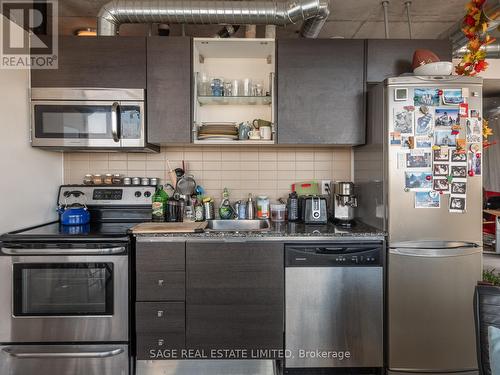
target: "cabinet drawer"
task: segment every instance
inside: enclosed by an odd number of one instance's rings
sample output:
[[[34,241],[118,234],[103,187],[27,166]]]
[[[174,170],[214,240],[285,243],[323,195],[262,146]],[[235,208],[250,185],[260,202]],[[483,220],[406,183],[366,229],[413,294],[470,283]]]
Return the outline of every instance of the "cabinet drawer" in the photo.
[[[144,334],[138,333],[136,337],[136,354],[138,360],[167,359],[173,359],[166,357],[173,349],[178,351],[185,348],[185,334],[184,333],[160,333]]]
[[[169,272],[147,272],[137,273],[136,282],[136,292],[138,301],[185,301],[185,272],[181,271],[171,271]]]
[[[138,302],[136,305],[136,332],[154,334],[158,332],[167,333],[185,333],[185,306],[183,302]]]
[[[185,242],[138,242],[136,248],[136,265],[137,273],[148,272],[181,271],[185,270]]]

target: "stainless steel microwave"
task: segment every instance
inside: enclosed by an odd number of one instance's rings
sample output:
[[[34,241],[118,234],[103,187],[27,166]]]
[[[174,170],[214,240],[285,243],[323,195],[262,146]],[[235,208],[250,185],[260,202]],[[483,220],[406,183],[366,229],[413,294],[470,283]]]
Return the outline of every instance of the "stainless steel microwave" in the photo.
[[[31,146],[60,151],[120,151],[159,152],[159,146],[147,143],[147,138],[145,122],[145,89],[69,88],[31,88]]]

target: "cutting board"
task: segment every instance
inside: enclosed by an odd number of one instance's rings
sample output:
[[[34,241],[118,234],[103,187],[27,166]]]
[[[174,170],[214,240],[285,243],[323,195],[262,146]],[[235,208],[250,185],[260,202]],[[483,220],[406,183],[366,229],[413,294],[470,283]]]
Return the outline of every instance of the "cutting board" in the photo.
[[[207,222],[175,222],[167,223],[169,222],[162,223],[148,222],[138,224],[131,228],[131,232],[134,234],[141,234],[164,233],[190,233],[201,232],[207,227]]]

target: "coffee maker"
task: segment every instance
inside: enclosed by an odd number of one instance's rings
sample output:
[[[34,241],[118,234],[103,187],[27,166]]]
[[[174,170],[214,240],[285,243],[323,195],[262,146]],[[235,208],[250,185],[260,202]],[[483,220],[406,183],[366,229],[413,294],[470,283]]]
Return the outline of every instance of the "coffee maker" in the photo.
[[[355,215],[355,209],[357,206],[357,198],[354,192],[354,184],[351,182],[333,182],[333,200],[332,204],[333,210],[333,221],[335,225],[346,227],[351,227],[356,222],[354,221]]]

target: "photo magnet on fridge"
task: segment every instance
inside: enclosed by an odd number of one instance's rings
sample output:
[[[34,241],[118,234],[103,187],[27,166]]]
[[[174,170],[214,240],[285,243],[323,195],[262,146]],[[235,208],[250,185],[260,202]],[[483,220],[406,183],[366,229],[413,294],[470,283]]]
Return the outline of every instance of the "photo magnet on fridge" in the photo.
[[[451,167],[451,171],[450,175],[454,178],[466,178],[467,176],[467,168],[464,164],[464,166],[460,165],[452,165]]]
[[[415,208],[440,208],[440,195],[438,194],[432,194],[428,191],[422,191],[420,192],[416,192],[415,195]]]
[[[471,118],[466,120],[466,138],[468,143],[480,143],[482,140],[482,127],[479,120]]]
[[[432,146],[432,139],[427,136],[422,136],[418,137],[415,137],[415,148],[419,148],[417,149],[424,148],[431,148]]]
[[[436,162],[448,162],[449,160],[449,148],[447,147],[441,147],[440,149],[434,150],[433,151],[433,161]]]
[[[390,145],[396,146],[400,146],[401,144],[401,133],[399,132],[390,132]]]
[[[451,127],[455,125],[459,124],[459,113],[458,108],[435,108],[435,127]]]
[[[481,176],[482,170],[482,165],[481,167],[482,159],[482,152],[478,151],[477,152],[469,151],[468,153],[467,168],[469,172],[469,176]]]
[[[403,108],[399,109],[394,108],[393,128],[394,132],[398,132],[402,135],[412,135],[413,133],[414,112]]]
[[[413,190],[430,190],[432,187],[432,172],[405,172],[405,188]]]
[[[433,175],[436,176],[441,176],[441,177],[450,175],[449,174],[449,164],[444,164],[434,163],[433,166]]]
[[[449,191],[449,182],[447,178],[434,178],[433,181],[433,189],[440,192],[445,192]]]
[[[428,134],[432,131],[433,125],[433,117],[427,107],[420,107],[420,109],[416,114],[416,120],[415,135],[419,136]],[[423,111],[422,113],[422,108],[426,108],[425,114]]]
[[[452,147],[456,146],[456,135],[452,135],[452,130],[440,130],[436,129],[434,132],[434,144],[440,146],[452,146]]]
[[[415,147],[414,140],[414,136],[402,136],[401,139],[401,145],[403,149],[412,149]]]
[[[443,89],[442,92],[442,96],[443,104],[448,105],[456,105],[460,104],[464,102],[464,99],[462,89]]]
[[[417,106],[425,105],[426,106],[438,106],[440,102],[439,95],[439,89],[433,88],[415,88],[414,93],[414,105]]]
[[[466,103],[461,103],[459,106],[459,113],[460,117],[467,118],[469,113],[468,108],[468,104]]]
[[[425,152],[421,154],[416,154],[410,153],[406,154],[406,167],[409,168],[430,168],[432,163],[431,157],[431,153],[429,152]]]
[[[460,197],[450,196],[449,205],[449,212],[456,212],[461,213],[465,211],[466,209],[466,198],[464,197]]]
[[[459,194],[465,195],[467,191],[467,184],[466,179],[454,179],[451,184],[450,193],[456,195],[461,195]]]
[[[459,162],[465,163],[467,160],[467,156],[465,152],[460,152],[457,150],[452,150],[451,157],[451,162],[456,162],[461,163]]]

